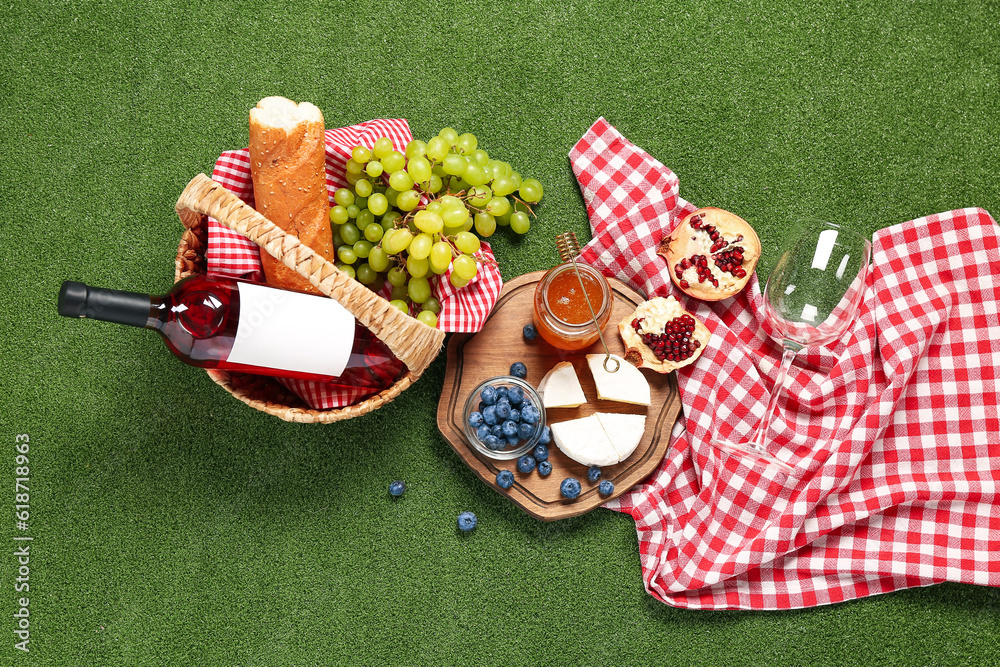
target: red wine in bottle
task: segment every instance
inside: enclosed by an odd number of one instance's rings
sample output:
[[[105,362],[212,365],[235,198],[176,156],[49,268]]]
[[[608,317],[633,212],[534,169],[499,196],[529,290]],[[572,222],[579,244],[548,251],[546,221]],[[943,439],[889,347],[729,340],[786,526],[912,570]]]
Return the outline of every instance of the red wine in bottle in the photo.
[[[346,309],[333,299],[285,290],[238,279],[193,275],[176,283],[169,295],[157,296],[92,287],[80,282],[64,281],[58,299],[58,314],[69,317],[83,317],[158,330],[170,350],[182,361],[201,368],[328,382],[332,388],[369,389],[373,394],[394,384],[406,366]]]

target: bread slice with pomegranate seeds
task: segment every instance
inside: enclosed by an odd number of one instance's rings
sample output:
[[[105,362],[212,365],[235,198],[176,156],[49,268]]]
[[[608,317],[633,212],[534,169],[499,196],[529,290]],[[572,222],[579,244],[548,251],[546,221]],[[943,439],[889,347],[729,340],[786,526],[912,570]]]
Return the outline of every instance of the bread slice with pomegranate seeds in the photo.
[[[712,334],[703,323],[685,310],[673,296],[664,298],[658,297],[639,304],[635,311],[620,322],[618,328],[626,350],[625,359],[639,368],[647,368],[660,373],[668,373],[693,363],[704,350]],[[693,330],[689,336],[689,341],[695,348],[687,357],[675,359],[660,358],[643,338],[643,334],[649,334],[654,337],[663,334],[668,323],[684,316],[690,317],[694,323]],[[634,326],[634,322],[639,322],[639,329]]]

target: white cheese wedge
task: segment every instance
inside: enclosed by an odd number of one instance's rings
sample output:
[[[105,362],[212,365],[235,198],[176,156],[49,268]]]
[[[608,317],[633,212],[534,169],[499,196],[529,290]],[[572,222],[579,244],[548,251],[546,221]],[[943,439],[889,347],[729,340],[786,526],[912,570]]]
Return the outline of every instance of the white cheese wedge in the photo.
[[[562,452],[579,463],[590,466],[602,466],[613,465],[626,459],[632,455],[643,437],[645,425],[645,415],[606,413],[596,413],[587,417],[555,423],[551,425],[553,440]]]
[[[571,362],[565,361],[558,363],[546,374],[538,385],[537,390],[541,397],[543,405],[546,409],[555,408],[575,408],[587,402],[578,377]]]
[[[587,361],[595,382],[599,399],[608,400],[638,405],[649,406],[651,402],[651,392],[649,383],[640,370],[617,355],[610,356],[618,362],[618,369],[613,373],[605,369],[604,364],[606,358],[605,354],[587,354]],[[608,366],[613,369],[615,364],[609,360]]]

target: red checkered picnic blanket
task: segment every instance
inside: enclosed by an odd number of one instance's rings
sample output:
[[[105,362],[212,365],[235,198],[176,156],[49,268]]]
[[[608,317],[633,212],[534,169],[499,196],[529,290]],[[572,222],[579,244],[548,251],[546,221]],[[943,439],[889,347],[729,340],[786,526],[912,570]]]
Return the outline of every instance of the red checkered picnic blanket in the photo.
[[[438,319],[438,328],[447,332],[475,332],[481,329],[500,294],[503,282],[490,245],[484,241],[476,256],[482,260],[477,276],[462,289],[455,289],[448,280],[451,270],[440,276],[431,279],[432,291],[442,304]],[[349,186],[345,177],[345,166],[353,147],[360,145],[372,149],[375,141],[382,136],[392,139],[395,149],[402,152],[413,137],[406,119],[377,119],[348,127],[326,130],[326,183],[331,202],[336,189]],[[206,256],[208,273],[261,281],[263,277],[258,245],[210,218]],[[212,178],[253,207],[254,198],[248,149],[225,151],[216,161]],[[361,391],[336,391],[324,383],[282,379],[283,383],[315,409],[329,409],[353,404],[368,395]]]
[[[762,332],[762,298],[756,277],[739,296],[712,304],[687,298],[671,285],[664,260],[654,254],[659,241],[692,206],[678,197],[678,177],[599,118],[569,154],[590,214],[594,238],[581,254],[585,260],[652,296],[673,294],[714,333],[698,362],[677,372],[684,414],[672,431],[670,449],[659,467],[646,481],[606,506],[631,515],[636,521],[645,589],[671,606],[694,608],[784,609],[811,606],[946,581],[1000,586],[1000,416],[1000,233],[991,215],[978,208],[956,210],[895,225],[874,234],[873,269],[859,314],[851,330],[840,341],[800,356],[784,386],[768,447],[797,468],[790,476],[751,457],[726,453],[710,445],[713,434],[735,441],[746,440],[762,417],[780,363],[781,347]]]

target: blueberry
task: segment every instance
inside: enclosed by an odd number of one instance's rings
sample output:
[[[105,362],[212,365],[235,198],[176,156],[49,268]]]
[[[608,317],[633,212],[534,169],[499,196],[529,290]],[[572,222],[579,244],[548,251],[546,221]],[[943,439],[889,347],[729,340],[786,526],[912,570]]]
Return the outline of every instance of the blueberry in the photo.
[[[469,425],[474,428],[478,428],[483,422],[483,418],[482,413],[478,411],[475,411],[469,414],[468,421]]]
[[[502,430],[503,436],[509,438],[517,435],[518,431],[518,426],[513,420],[508,420],[503,422],[502,426]]]
[[[537,468],[540,475],[544,476],[548,476],[552,471],[552,467],[551,463],[547,460],[543,460],[538,463]]]
[[[599,480],[601,476],[601,471],[600,467],[596,466],[591,466],[588,470],[587,477],[589,482],[593,483]]]
[[[530,473],[534,470],[536,462],[532,456],[526,455],[519,458],[517,462],[517,469],[523,473]]]
[[[551,429],[549,425],[544,425],[539,438],[538,443],[542,445],[548,445],[551,441]]]
[[[602,480],[599,486],[599,491],[600,495],[605,496],[609,496],[614,493],[614,484],[609,480]]]
[[[502,470],[496,474],[496,482],[499,487],[503,489],[508,489],[514,484],[514,476],[512,472],[508,470]]]
[[[484,439],[484,443],[488,449],[493,451],[497,451],[504,448],[506,442],[499,439],[499,438],[491,434]]]
[[[481,413],[484,411],[487,406],[486,402],[480,401],[478,405],[477,410]]]
[[[484,423],[491,426],[496,424],[498,420],[497,418],[496,405],[487,405],[487,406],[482,413]]]
[[[389,492],[392,496],[397,497],[402,496],[404,492],[406,487],[404,482],[399,480],[395,480],[390,483],[389,488]]]
[[[511,407],[508,400],[506,397],[499,399],[494,407],[497,418],[501,421],[509,418]]]
[[[515,435],[516,436],[511,436],[506,438],[507,443],[512,447],[516,447],[521,443],[521,438]]]
[[[495,403],[497,399],[497,391],[495,387],[491,386],[487,386],[481,390],[480,397],[481,401],[487,405],[491,405]]]
[[[517,409],[512,407],[508,419],[516,423],[520,421],[520,411]]]
[[[523,439],[527,440],[534,436],[537,426],[534,424],[522,422],[518,426],[518,435]]]
[[[491,435],[499,439],[503,439],[507,436],[503,433],[502,425],[498,424],[492,426],[490,431]]]
[[[475,514],[468,511],[466,511],[459,514],[457,521],[459,529],[466,532],[473,530],[477,525],[477,518]]]
[[[517,377],[522,379],[527,377],[527,369],[525,364],[521,362],[514,362],[510,367],[510,375]]]
[[[566,498],[571,500],[577,498],[581,491],[581,483],[575,478],[570,477],[563,480],[560,486],[561,495]]]
[[[521,409],[521,423],[536,424],[540,418],[540,413],[537,407],[535,407],[532,403],[526,402]]]
[[[523,389],[519,386],[509,387],[507,397],[510,405],[515,406],[519,405],[523,402],[524,393]]]
[[[536,327],[532,324],[525,324],[522,331],[524,339],[530,341],[537,339],[538,333]]]
[[[543,461],[548,459],[549,454],[549,450],[547,446],[542,444],[539,444],[534,447],[532,454],[536,461]]]
[[[505,386],[501,386],[496,388],[497,396],[497,401],[507,397],[509,392],[509,388]]]
[[[476,434],[480,441],[484,441],[491,433],[490,425],[482,424],[478,428],[477,426]]]

